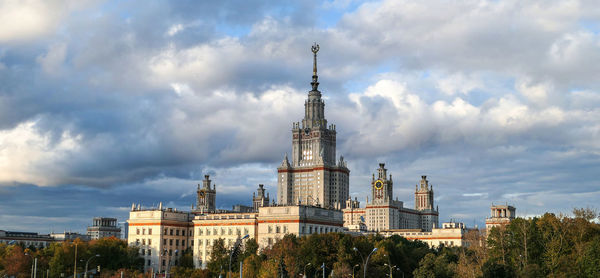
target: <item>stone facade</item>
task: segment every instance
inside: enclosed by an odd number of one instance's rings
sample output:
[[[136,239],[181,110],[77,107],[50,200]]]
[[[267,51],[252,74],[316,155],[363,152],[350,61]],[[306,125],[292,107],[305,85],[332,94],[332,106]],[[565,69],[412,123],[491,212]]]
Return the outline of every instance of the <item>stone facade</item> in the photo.
[[[270,246],[280,239],[286,234],[293,234],[297,236],[304,236],[312,234],[317,234],[333,232],[343,232],[343,223],[342,212],[338,210],[326,209],[318,207],[302,205],[287,206],[263,207],[259,208],[258,221],[258,242],[260,247],[263,248]]]
[[[346,207],[343,211],[344,215],[344,226],[350,230],[354,231],[363,229],[361,225],[363,223],[367,231],[376,232],[393,229],[418,229],[426,231],[430,231],[438,225],[439,211],[433,209],[433,190],[430,186],[425,176],[423,176],[420,182],[421,186],[416,185],[415,196],[415,209],[405,208],[403,202],[393,199],[393,184],[392,175],[387,176],[387,170],[384,163],[380,163],[376,174],[372,176],[370,202],[368,197],[365,208],[360,208],[360,203],[356,200],[346,200]]]
[[[205,267],[210,257],[210,252],[215,242],[219,239],[224,239],[225,244],[228,248],[232,247],[236,240],[248,234],[250,238],[257,238],[257,213],[218,213],[216,214],[205,214],[195,216],[193,221],[194,231],[193,245],[194,263],[196,267]]]
[[[139,248],[140,255],[144,260],[144,270],[162,273],[169,270],[171,266],[176,265],[183,251],[192,246],[193,242],[193,225],[192,221],[193,215],[189,212],[178,211],[170,208],[163,209],[161,204],[158,208],[142,209],[141,206],[132,206],[128,222],[129,227],[128,244]]]

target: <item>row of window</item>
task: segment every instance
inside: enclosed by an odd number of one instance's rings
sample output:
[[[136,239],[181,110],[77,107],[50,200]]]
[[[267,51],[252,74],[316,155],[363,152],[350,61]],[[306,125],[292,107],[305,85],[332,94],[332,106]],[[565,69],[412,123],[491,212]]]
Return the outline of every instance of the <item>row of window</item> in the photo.
[[[163,235],[180,236],[178,235],[185,236],[186,234],[186,230],[184,229],[164,228],[164,229]],[[137,228],[136,230],[136,234],[139,235],[152,235],[152,228],[147,228],[149,229],[143,228]],[[191,237],[192,233],[190,230],[190,235]]]
[[[219,228],[221,229],[215,228],[208,228],[204,229],[200,227],[197,231],[198,235],[201,236],[205,234],[210,236],[212,231],[212,235],[241,235],[242,233],[242,229],[240,228],[235,228],[235,230],[232,228],[224,229],[226,228]],[[244,228],[243,231],[244,236],[245,235],[250,233],[249,232],[248,228]]]
[[[180,246],[180,240],[178,239],[163,239],[163,245],[165,246],[169,245],[170,246]],[[185,247],[185,240],[181,240],[181,246],[184,247]],[[176,244],[173,244],[174,243]]]
[[[136,239],[136,245],[139,246],[141,242],[142,247],[143,246],[147,245],[146,244],[146,242],[149,246],[150,245],[152,244],[152,240],[150,239]]]

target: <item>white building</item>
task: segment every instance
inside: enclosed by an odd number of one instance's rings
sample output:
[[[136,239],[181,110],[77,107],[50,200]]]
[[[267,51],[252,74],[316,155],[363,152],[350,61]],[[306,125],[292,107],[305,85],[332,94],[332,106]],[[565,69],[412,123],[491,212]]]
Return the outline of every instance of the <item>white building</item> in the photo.
[[[441,228],[434,228],[430,231],[424,231],[420,229],[407,229],[387,230],[380,232],[385,236],[399,235],[409,240],[419,240],[425,242],[431,247],[436,247],[443,245],[447,247],[460,246],[468,246],[468,242],[466,241],[465,236],[468,231],[463,223],[450,222],[446,223],[443,223]]]
[[[357,229],[361,229],[361,223],[365,226],[367,231],[375,232],[393,229],[416,229],[429,231],[438,226],[439,211],[434,209],[433,188],[424,175],[419,183],[415,187],[415,209],[405,208],[402,201],[393,199],[393,184],[392,175],[387,176],[387,170],[384,163],[380,163],[377,172],[377,176],[373,174],[371,185],[371,199],[367,198],[367,205],[362,209],[359,201],[350,199],[346,201],[346,207],[343,211],[344,215],[344,226],[353,232]]]
[[[516,215],[516,211],[515,207],[508,205],[493,205],[492,203],[491,210],[491,217],[486,218],[486,229],[488,232],[491,228],[499,226],[508,224],[515,219]]]
[[[127,240],[129,245],[139,247],[140,257],[144,258],[144,271],[152,270],[159,273],[164,272],[170,267],[177,264],[182,252],[193,244],[193,225],[192,221],[193,215],[189,212],[178,211],[170,208],[163,209],[162,204],[157,208],[143,209],[140,205],[132,207],[128,221],[129,231]]]
[[[107,237],[112,237],[121,238],[121,231],[120,227],[118,227],[116,218],[96,217],[93,220],[93,225],[87,228],[87,234],[90,238],[90,239],[94,240]]]
[[[26,248],[32,246],[36,248],[44,248],[49,246],[55,240],[48,235],[41,235],[37,233],[31,232],[22,232],[8,231],[0,230],[0,243],[9,244],[23,244]]]

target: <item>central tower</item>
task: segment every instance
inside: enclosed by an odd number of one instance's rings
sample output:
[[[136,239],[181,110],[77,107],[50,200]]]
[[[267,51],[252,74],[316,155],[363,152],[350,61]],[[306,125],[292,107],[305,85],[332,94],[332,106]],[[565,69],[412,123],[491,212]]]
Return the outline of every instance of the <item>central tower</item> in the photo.
[[[325,117],[325,102],[321,99],[322,93],[318,90],[317,59],[317,53],[319,49],[319,45],[315,43],[311,48],[313,55],[313,72],[311,84],[312,88],[308,93],[308,97],[305,103],[305,115],[301,122],[292,123],[292,153],[291,164],[286,154],[278,171],[278,203],[283,205],[300,204],[318,205],[323,207],[340,209],[345,206],[345,202],[349,195],[349,171],[342,157],[336,163],[336,130],[333,124],[328,126]]]

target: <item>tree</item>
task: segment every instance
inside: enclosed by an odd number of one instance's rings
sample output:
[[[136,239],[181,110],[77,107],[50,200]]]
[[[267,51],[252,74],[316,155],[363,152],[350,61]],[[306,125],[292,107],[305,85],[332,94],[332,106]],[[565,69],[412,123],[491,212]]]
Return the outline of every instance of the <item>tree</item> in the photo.
[[[31,272],[31,266],[32,260],[31,256],[27,256],[21,246],[17,245],[12,245],[7,248],[6,253],[2,261],[3,268],[6,275],[10,276],[14,276],[18,278],[22,278],[29,277]]]
[[[225,243],[224,239],[220,238],[215,240],[212,246],[210,254],[210,259],[207,264],[207,268],[212,275],[219,275],[222,271],[227,272],[229,263],[229,250],[225,247]]]
[[[503,264],[500,264],[493,261],[487,261],[482,267],[483,278],[508,278],[515,277],[513,270],[509,267]]]
[[[447,250],[442,250],[437,257],[434,253],[427,254],[421,261],[418,268],[413,272],[414,276],[418,278],[449,277],[453,277],[455,273],[456,264],[457,256],[452,254]]]

